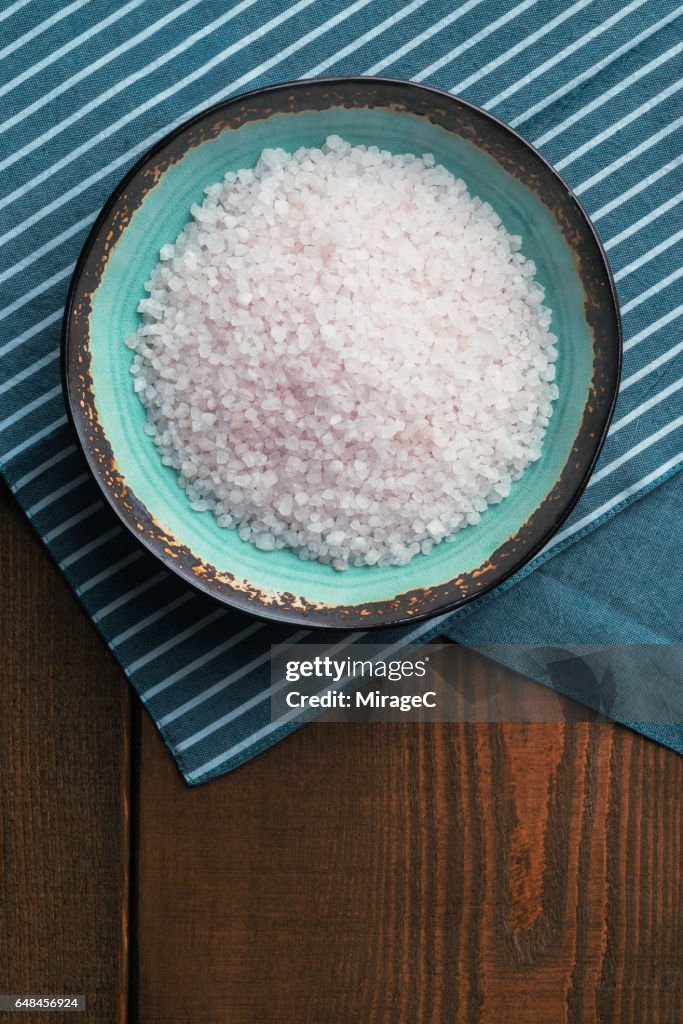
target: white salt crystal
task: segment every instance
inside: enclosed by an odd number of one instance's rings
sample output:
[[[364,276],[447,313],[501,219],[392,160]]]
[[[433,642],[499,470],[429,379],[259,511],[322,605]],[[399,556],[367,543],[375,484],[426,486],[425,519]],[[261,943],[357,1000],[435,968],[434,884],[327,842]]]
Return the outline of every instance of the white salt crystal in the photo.
[[[279,502],[277,506],[277,510],[281,516],[285,517],[285,519],[291,514],[293,506],[293,500],[291,494],[285,494],[283,498]]]

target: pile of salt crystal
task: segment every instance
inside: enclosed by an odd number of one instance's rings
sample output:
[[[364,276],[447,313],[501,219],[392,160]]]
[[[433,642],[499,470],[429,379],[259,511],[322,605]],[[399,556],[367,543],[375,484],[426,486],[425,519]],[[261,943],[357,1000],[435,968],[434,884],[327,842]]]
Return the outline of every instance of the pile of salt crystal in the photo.
[[[135,390],[147,411],[146,429],[197,512],[212,512],[220,526],[237,529],[240,537],[265,551],[286,547],[339,569],[352,565],[401,565],[478,521],[488,506],[503,500],[531,462],[538,459],[555,397],[556,342],[533,263],[521,255],[521,238],[508,234],[491,205],[481,202],[431,156],[395,155],[330,136],[321,149],[264,150],[254,170],[244,169],[205,189],[206,198],[173,245],[164,245],[139,307],[143,323],[126,342],[135,352],[131,368]]]

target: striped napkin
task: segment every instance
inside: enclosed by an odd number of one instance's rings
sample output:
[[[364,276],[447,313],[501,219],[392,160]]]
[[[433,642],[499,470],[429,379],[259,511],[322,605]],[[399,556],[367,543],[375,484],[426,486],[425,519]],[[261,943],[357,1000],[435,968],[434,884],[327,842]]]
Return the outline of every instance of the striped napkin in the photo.
[[[284,80],[328,74],[363,74],[412,79],[458,93],[502,117],[532,141],[562,173],[593,217],[615,270],[625,329],[625,370],[615,419],[597,470],[569,521],[531,565],[497,592],[454,615],[380,637],[387,644],[444,634],[467,641],[583,642],[593,630],[616,642],[683,640],[678,580],[671,564],[672,538],[680,537],[681,478],[673,474],[683,463],[683,285],[681,54],[683,50],[683,8],[668,0],[548,0],[386,3],[382,0],[299,0],[291,5],[262,0],[131,1],[117,6],[104,0],[18,0],[0,5],[0,449],[0,470],[152,715],[187,780],[193,784],[236,767],[286,734],[292,724],[269,721],[269,644],[306,639],[306,632],[265,625],[215,605],[161,569],[122,529],[90,480],[66,419],[59,380],[59,331],[66,289],[78,252],[103,201],[132,163],[169,129],[225,96]],[[669,723],[636,727],[683,751],[683,693]]]

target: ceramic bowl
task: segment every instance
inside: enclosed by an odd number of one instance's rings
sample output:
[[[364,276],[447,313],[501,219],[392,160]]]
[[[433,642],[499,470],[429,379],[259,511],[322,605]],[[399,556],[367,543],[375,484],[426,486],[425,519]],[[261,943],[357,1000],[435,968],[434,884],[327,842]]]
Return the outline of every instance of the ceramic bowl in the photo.
[[[362,628],[411,621],[461,606],[494,587],[524,565],[544,546],[571,510],[586,483],[606,433],[618,387],[621,347],[618,307],[606,257],[585,212],[556,172],[526,141],[497,119],[455,96],[406,82],[365,77],[292,82],[229,99],[180,127],[156,145],[123,180],[105,206],[86,243],[71,284],[64,323],[63,354],[67,404],[91,470],[120,519],[164,565],[221,602],[269,618],[312,626]],[[190,204],[202,201],[204,187],[222,179],[226,171],[253,166],[264,147],[319,146],[330,133],[395,152],[429,153],[468,184],[470,192],[491,203],[510,232],[522,236],[524,254],[535,261],[553,316],[552,330],[559,336],[558,385],[560,390],[539,462],[532,464],[502,503],[485,511],[480,522],[403,567],[361,567],[340,573],[318,562],[303,562],[289,549],[264,553],[217,524],[212,514],[193,511],[172,470],[163,466],[150,437],[144,432],[145,412],[134,391],[129,368],[133,356],[123,341],[138,325],[137,305],[163,243],[173,242],[190,217]]]

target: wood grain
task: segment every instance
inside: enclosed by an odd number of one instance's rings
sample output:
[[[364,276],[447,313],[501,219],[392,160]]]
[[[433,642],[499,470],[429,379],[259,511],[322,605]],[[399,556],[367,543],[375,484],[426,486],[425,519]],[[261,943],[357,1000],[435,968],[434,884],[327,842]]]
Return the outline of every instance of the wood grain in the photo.
[[[680,1024],[683,1001],[683,758],[606,721],[573,721],[542,724],[396,725],[310,725],[231,775],[199,788],[187,789],[145,715],[141,741],[139,875],[139,1020],[147,1024],[457,1024]],[[501,688],[504,670],[481,662],[480,687]]]
[[[39,543],[5,486],[0,486],[0,560],[3,582],[0,592],[0,645],[2,685],[0,689],[0,749],[3,755],[0,782],[0,992],[7,994],[85,994],[87,1010],[76,1021],[109,1024],[126,1020],[127,978],[127,933],[129,838],[127,820],[130,696],[122,674]],[[44,1024],[56,1014],[10,1014],[7,1019]]]

